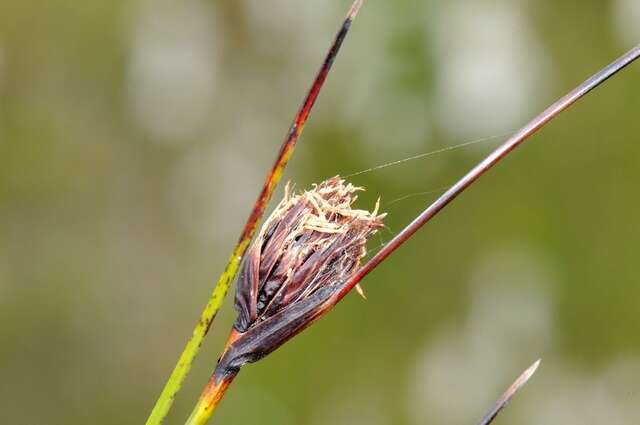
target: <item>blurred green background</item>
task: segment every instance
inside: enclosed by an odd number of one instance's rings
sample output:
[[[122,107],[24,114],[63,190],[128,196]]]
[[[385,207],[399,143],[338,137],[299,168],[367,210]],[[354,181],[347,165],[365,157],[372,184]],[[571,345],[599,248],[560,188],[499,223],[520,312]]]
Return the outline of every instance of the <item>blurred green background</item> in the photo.
[[[349,5],[349,0],[217,0],[46,1],[0,0],[0,412],[3,424],[142,424],[148,414],[218,276],[290,122]],[[368,301],[352,295],[323,320],[260,363],[246,367],[222,403],[214,424],[473,424],[510,381],[540,356],[543,368],[497,423],[541,424],[632,423],[640,422],[640,288],[638,276],[640,153],[640,65],[635,64],[559,118],[470,189],[364,281]],[[285,176],[301,188],[336,174],[347,175],[390,162],[492,136],[490,140],[351,177],[352,181],[369,189],[358,205],[369,208],[380,195],[389,227],[370,243],[373,253],[436,196],[512,131],[557,98],[640,41],[640,4],[637,0],[583,1],[521,0],[367,1],[352,29]],[[235,315],[229,298],[167,423],[182,424],[211,371]]]

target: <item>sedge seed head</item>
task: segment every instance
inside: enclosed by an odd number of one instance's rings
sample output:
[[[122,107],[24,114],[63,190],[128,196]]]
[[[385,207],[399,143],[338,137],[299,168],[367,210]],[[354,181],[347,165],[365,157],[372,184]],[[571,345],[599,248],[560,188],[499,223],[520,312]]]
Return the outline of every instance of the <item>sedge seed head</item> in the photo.
[[[384,214],[378,214],[377,204],[373,212],[353,208],[352,204],[357,199],[356,192],[363,190],[337,177],[333,177],[300,194],[291,194],[287,186],[284,197],[264,224],[258,236],[249,250],[240,273],[236,298],[236,307],[239,314],[235,327],[240,332],[244,332],[254,324],[268,319],[291,304],[305,299],[321,288],[335,285],[349,278],[365,255],[367,239],[381,227]]]
[[[294,195],[287,186],[284,198],[266,221],[245,256],[239,275],[235,303],[238,317],[234,325],[236,336],[221,358],[216,371],[218,377],[236,370],[246,363],[256,361],[271,352],[329,310],[337,301],[336,296],[348,280],[353,276],[366,252],[365,246],[368,239],[382,227],[385,214],[378,214],[378,202],[372,212],[353,208],[357,192],[362,190],[337,176],[313,186],[311,190]]]

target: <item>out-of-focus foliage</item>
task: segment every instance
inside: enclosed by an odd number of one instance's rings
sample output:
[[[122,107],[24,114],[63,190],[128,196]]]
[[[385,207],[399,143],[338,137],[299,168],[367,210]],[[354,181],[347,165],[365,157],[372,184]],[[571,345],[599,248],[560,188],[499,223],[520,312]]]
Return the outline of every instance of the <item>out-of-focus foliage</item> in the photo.
[[[165,380],[231,248],[292,117],[348,5],[349,1],[245,1],[149,0],[99,2],[2,0],[0,7],[0,375],[0,409],[3,422],[21,424],[142,424]],[[368,301],[351,296],[329,316],[264,361],[243,370],[216,417],[217,423],[340,424],[472,424],[512,378],[540,355],[544,366],[501,420],[522,424],[637,423],[640,418],[640,289],[636,258],[640,243],[640,143],[640,66],[634,65],[565,114],[478,183],[364,281]],[[368,1],[357,19],[286,176],[300,188],[339,173],[344,175],[434,150],[507,133],[640,40],[640,4],[635,0],[585,1],[518,0]],[[388,228],[369,250],[390,238],[436,195],[411,195],[448,185],[498,143],[494,140],[354,176],[352,181],[369,189],[359,202],[369,208],[380,194]],[[228,299],[169,421],[180,424],[208,377],[235,314]]]

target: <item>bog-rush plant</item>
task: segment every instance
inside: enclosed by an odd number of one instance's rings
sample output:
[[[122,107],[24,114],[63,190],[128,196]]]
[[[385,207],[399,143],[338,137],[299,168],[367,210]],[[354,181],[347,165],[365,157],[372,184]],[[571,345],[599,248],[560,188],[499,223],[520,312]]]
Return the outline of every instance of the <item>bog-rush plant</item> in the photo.
[[[293,121],[281,146],[273,166],[267,175],[261,191],[251,211],[237,243],[233,249],[223,272],[219,278],[193,331],[147,420],[145,425],[160,425],[166,418],[181,387],[189,372],[204,339],[214,319],[237,272],[241,261],[248,247],[270,199],[281,178],[283,171],[287,164],[318,96],[337,56],[349,30],[363,3],[363,0],[355,0],[352,4],[304,100]]]
[[[269,236],[273,230],[278,216],[271,218],[260,233],[266,236],[266,242],[260,237],[255,241],[250,255],[246,257],[236,294],[236,306],[238,318],[216,368],[186,425],[202,425],[206,423],[236,374],[244,364],[259,360],[317,320],[334,306],[369,273],[461,193],[508,154],[561,112],[625,67],[640,57],[640,44],[591,77],[549,107],[504,142],[460,179],[402,230],[367,262],[363,266],[345,273],[323,269],[323,274],[332,278],[319,286],[313,278],[295,281],[303,288],[296,288],[295,294],[310,294],[306,299],[295,295],[289,296],[289,288],[280,281],[269,287],[267,275],[261,275],[264,256],[269,245]],[[316,264],[307,260],[299,267],[340,267],[340,262]],[[382,218],[375,213],[365,214],[376,228],[382,223],[376,222]],[[343,242],[335,244],[340,258],[350,255],[341,248]],[[272,316],[263,313],[274,305],[278,307]],[[294,276],[299,270],[295,267],[290,269]],[[331,184],[329,179],[317,187]],[[321,258],[327,258],[331,254],[324,252]],[[275,212],[281,211],[282,205]]]
[[[221,303],[242,261],[235,305],[238,315],[228,340],[211,377],[188,420],[187,425],[205,424],[243,364],[260,360],[328,312],[368,274],[462,192],[509,153],[564,110],[612,76],[640,57],[640,44],[588,79],[549,107],[500,145],[429,206],[368,261],[360,267],[367,239],[382,226],[383,214],[378,214],[377,204],[372,212],[352,208],[357,189],[337,176],[297,195],[286,189],[284,198],[263,226],[258,236],[249,247],[253,234],[293,149],[353,19],[362,5],[362,0],[355,0],[285,140],[228,263],[209,300],[193,333],[148,420],[147,425],[160,424],[165,418]],[[537,362],[513,386],[480,423],[488,425],[535,370]]]

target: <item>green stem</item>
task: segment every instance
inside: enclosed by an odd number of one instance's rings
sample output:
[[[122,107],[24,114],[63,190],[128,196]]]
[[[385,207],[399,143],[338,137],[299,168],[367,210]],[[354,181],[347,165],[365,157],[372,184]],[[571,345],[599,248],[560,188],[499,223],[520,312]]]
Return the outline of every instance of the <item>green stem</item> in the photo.
[[[349,29],[364,0],[355,0],[332,45],[323,62],[307,95],[294,120],[281,147],[277,158],[265,181],[261,192],[254,206],[238,242],[231,255],[228,263],[218,281],[196,326],[179,359],[163,389],[145,425],[161,425],[171,409],[175,398],[192,366],[193,362],[199,351],[203,340],[211,325],[237,272],[241,260],[254,234],[258,224],[286,166],[310,113]]]
[[[237,271],[242,256],[250,240],[249,239],[237,245],[223,273],[220,277],[198,322],[178,361],[147,420],[146,425],[158,425],[162,423],[170,411],[174,400],[191,368],[192,364],[200,349],[203,340],[217,312],[221,306],[227,291]]]

